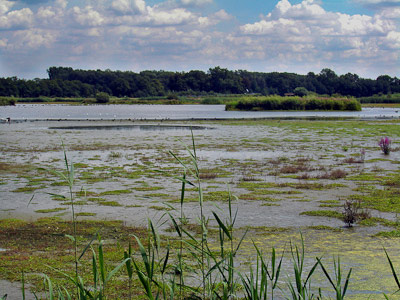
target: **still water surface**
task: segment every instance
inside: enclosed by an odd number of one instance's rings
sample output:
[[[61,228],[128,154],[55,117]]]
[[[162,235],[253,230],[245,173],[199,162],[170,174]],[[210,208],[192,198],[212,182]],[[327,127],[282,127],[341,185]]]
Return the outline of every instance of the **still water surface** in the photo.
[[[92,105],[80,106],[56,104],[18,104],[15,106],[6,106],[0,107],[0,118],[4,120],[9,117],[12,120],[55,120],[59,119],[76,120],[130,120],[151,119],[155,120],[168,119],[174,120],[193,119],[230,119],[253,118],[280,118],[303,117],[340,117],[371,118],[400,118],[399,108],[365,108],[360,112],[336,111],[262,111],[258,112],[252,111],[225,111],[225,105]]]

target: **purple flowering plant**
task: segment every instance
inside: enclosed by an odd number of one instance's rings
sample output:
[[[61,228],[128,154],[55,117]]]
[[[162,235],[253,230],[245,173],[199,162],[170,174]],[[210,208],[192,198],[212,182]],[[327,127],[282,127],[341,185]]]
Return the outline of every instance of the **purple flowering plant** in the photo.
[[[384,138],[382,137],[379,143],[379,145],[384,154],[387,155],[390,153],[391,147],[391,140],[387,137]]]

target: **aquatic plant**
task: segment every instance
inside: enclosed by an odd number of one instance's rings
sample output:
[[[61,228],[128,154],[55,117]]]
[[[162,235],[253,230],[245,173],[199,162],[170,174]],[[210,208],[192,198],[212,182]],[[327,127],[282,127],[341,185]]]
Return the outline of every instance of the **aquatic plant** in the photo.
[[[382,137],[379,143],[379,145],[382,151],[385,155],[388,155],[390,153],[391,149],[391,140],[387,137],[384,138]]]
[[[358,210],[359,206],[359,202],[351,201],[349,201],[349,200],[345,202],[343,208],[344,208],[343,215],[343,220],[347,227],[352,227],[352,226],[357,220]]]
[[[352,200],[346,200],[343,206],[344,210],[343,211],[343,220],[347,227],[352,227],[352,225],[358,221],[368,219],[371,217],[370,212],[366,209],[361,209],[361,202],[359,199],[358,201]]]

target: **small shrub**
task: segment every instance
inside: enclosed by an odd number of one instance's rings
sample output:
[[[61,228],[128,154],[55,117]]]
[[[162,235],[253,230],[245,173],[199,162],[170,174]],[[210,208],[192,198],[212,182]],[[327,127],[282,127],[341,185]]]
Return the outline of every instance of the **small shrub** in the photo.
[[[379,145],[382,151],[385,155],[388,155],[390,153],[391,149],[391,140],[387,137],[384,138],[382,137],[379,143]]]
[[[365,159],[365,154],[362,154],[362,152],[359,159],[352,157],[347,158],[342,161],[345,163],[352,164],[363,163]]]
[[[110,99],[110,97],[107,93],[103,92],[99,92],[97,93],[96,94],[96,102],[99,103],[108,103]]]
[[[298,179],[301,179],[306,180],[312,178],[309,173],[304,173],[300,175],[296,178]]]
[[[359,201],[355,201],[347,200],[344,204],[343,219],[344,223],[348,226],[346,227],[352,227],[352,225],[358,221],[369,219],[371,218],[371,215],[369,211],[365,209],[361,210],[361,202]]]
[[[281,174],[282,173],[287,174],[294,174],[299,172],[299,169],[295,166],[285,166],[280,169]]]
[[[352,227],[352,226],[355,222],[356,224],[358,211],[359,206],[359,202],[356,202],[347,200],[344,204],[343,219],[344,223],[348,226],[346,227]]]
[[[346,171],[339,169],[334,169],[336,170],[332,170],[329,175],[330,175],[329,178],[332,179],[338,179],[346,177],[347,173]]]
[[[298,87],[293,90],[295,91],[293,91],[296,96],[300,96],[301,97],[306,96],[310,93],[309,92],[305,87]]]

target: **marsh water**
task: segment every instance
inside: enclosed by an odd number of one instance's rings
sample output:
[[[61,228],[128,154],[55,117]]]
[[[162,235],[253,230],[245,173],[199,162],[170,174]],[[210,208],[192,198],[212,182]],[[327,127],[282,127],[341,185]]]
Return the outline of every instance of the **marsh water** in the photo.
[[[22,104],[18,104],[15,106],[6,106],[0,107],[0,119],[10,118],[13,120],[141,120],[145,119],[158,120],[168,119],[172,120],[193,119],[224,119],[269,118],[314,117],[338,117],[371,118],[400,118],[399,108],[363,108],[361,112],[341,111],[237,111],[225,111],[225,105],[90,105],[80,106],[76,105]]]
[[[383,189],[380,179],[398,173],[400,156],[399,145],[400,131],[395,110],[385,109],[364,110],[351,115],[359,117],[369,115],[368,121],[246,120],[227,120],[223,121],[203,120],[186,121],[182,119],[224,118],[228,119],[239,114],[243,117],[260,118],[267,116],[286,116],[291,113],[225,112],[222,106],[179,106],[176,111],[170,106],[118,106],[64,106],[18,105],[12,108],[0,108],[1,118],[11,117],[11,124],[0,124],[1,181],[0,188],[0,218],[20,218],[31,220],[46,216],[70,217],[69,201],[60,201],[54,194],[68,195],[68,188],[63,181],[48,170],[62,171],[65,167],[63,143],[69,161],[74,163],[76,171],[74,190],[77,203],[77,212],[87,219],[122,220],[128,225],[146,226],[148,217],[159,222],[161,231],[169,227],[161,217],[172,208],[178,208],[181,184],[174,176],[182,176],[182,165],[174,158],[171,152],[190,165],[188,149],[192,151],[192,131],[194,138],[204,193],[206,215],[212,217],[212,211],[226,217],[228,192],[238,197],[233,206],[239,210],[235,227],[240,231],[249,230],[241,255],[246,258],[255,254],[251,243],[255,242],[267,252],[273,246],[281,248],[290,240],[299,241],[300,231],[304,236],[310,260],[321,254],[329,258],[340,254],[345,268],[354,267],[353,275],[355,279],[350,298],[359,299],[385,291],[395,290],[382,246],[392,254],[396,264],[400,262],[398,251],[400,244],[399,240],[375,237],[376,233],[392,230],[378,223],[373,226],[356,225],[352,229],[344,228],[344,222],[337,218],[307,215],[303,212],[323,210],[342,212],[343,203],[353,195],[367,194],[370,188]],[[187,191],[184,206],[184,213],[191,224],[199,217],[198,191],[192,188]],[[380,135],[390,135],[394,142],[392,154],[384,156],[377,145]],[[372,217],[395,221],[398,214],[370,209]],[[324,176],[337,169],[343,170],[347,175],[339,178]],[[379,180],[370,180],[365,174],[373,174]],[[393,119],[393,122],[377,120],[375,118]],[[338,113],[335,117],[343,117],[348,113]],[[31,120],[31,122],[13,122],[13,120]],[[366,153],[361,162],[362,149]],[[160,119],[155,121],[146,121],[142,119]],[[210,218],[210,227],[216,223]],[[296,116],[308,116],[296,112]],[[379,281],[374,274],[380,274]],[[53,119],[65,119],[58,122]],[[184,112],[190,108],[191,113]]]

